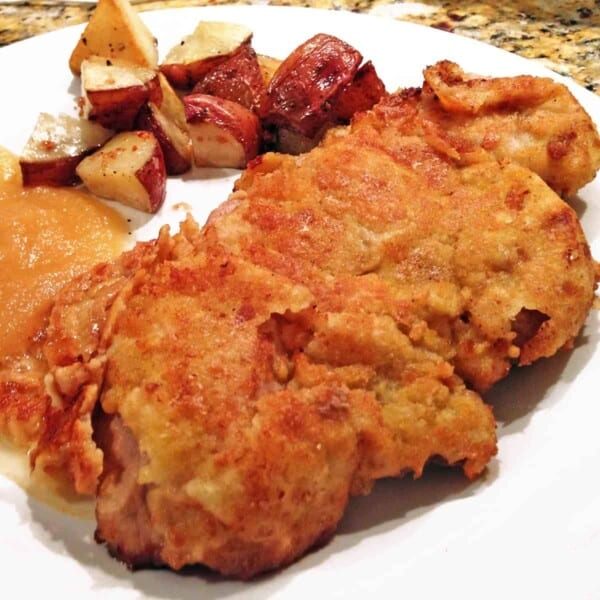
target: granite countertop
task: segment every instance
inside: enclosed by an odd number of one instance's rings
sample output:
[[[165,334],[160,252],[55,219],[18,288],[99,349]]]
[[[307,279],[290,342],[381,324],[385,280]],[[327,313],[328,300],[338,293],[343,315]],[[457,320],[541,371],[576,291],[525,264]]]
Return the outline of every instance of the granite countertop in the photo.
[[[249,0],[242,2],[211,0],[175,0],[145,1],[133,0],[140,11],[183,6],[202,6],[224,4],[258,4],[306,6],[375,14],[428,25],[477,39],[541,62],[558,73],[569,76],[589,90],[600,95],[600,0],[572,1],[542,0],[504,0],[500,2],[480,2],[465,0],[423,0],[419,2],[406,2],[402,0],[367,0],[357,1],[335,0],[319,0],[312,2],[303,2],[296,0]],[[94,2],[75,2],[67,0],[0,0],[0,46],[50,30],[86,21],[94,8]]]

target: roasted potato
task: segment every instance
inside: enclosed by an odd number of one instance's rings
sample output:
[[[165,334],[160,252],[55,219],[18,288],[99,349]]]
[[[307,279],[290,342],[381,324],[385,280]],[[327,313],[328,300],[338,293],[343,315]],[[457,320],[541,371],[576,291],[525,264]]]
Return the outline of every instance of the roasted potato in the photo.
[[[245,27],[229,23],[213,22],[206,21],[199,24],[191,35],[187,36],[169,51],[160,68],[172,85],[178,89],[190,90],[211,70],[239,50],[242,45],[250,42],[253,33]]]
[[[192,94],[184,97],[185,112],[193,147],[194,161],[196,165],[201,167],[244,168],[248,162],[257,156],[259,148],[260,132],[260,121],[254,113],[240,104],[213,96],[201,94]]]
[[[70,57],[69,66],[74,75],[80,75],[82,61],[94,55],[102,56],[112,59],[122,59],[148,68],[155,69],[158,62],[157,41],[143,22],[136,11],[127,0],[98,0],[97,5],[87,25]]]
[[[79,180],[76,174],[76,167],[84,157],[101,147],[114,133],[98,124],[82,119],[77,119],[67,115],[54,116],[47,113],[41,113],[21,155],[19,160],[24,186],[46,185],[53,186],[64,186],[76,184]]]
[[[266,96],[266,87],[256,53],[249,44],[245,43],[240,46],[239,50],[208,72],[193,88],[193,92],[212,95],[236,102],[259,114]]]
[[[177,125],[176,121],[154,103],[150,102],[142,107],[136,119],[136,128],[152,132],[160,145],[163,153],[167,175],[174,175],[182,174],[190,169],[192,165],[192,146],[190,136],[186,128],[182,129]]]
[[[359,69],[351,83],[341,89],[331,103],[331,107],[333,118],[339,123],[348,123],[355,113],[368,110],[382,98],[386,93],[385,85],[379,77],[372,62],[368,61]]]
[[[330,103],[340,90],[353,80],[362,60],[361,54],[345,42],[331,35],[318,34],[294,50],[281,64],[273,76],[267,90],[267,96],[262,115],[266,124],[287,128],[310,138],[315,136],[332,118]]]
[[[101,57],[91,57],[82,62],[81,67],[82,109],[82,115],[87,118],[115,131],[130,130],[141,107],[149,100],[159,104],[162,99],[162,92],[157,71],[138,66],[124,61],[114,61]]]
[[[159,71],[158,76],[159,84],[162,92],[160,102],[157,103],[159,107],[169,118],[173,120],[178,127],[183,130],[187,130],[187,125],[184,107],[182,99],[173,88],[164,75]]]
[[[77,167],[77,173],[88,190],[97,195],[149,213],[156,213],[164,201],[166,190],[166,170],[161,147],[153,134],[146,131],[120,132],[101,149],[83,160]]]

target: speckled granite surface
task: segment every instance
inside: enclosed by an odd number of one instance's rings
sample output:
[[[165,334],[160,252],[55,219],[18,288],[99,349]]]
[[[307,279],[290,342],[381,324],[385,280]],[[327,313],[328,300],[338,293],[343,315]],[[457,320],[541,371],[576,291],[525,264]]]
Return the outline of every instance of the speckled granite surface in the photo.
[[[423,0],[419,2],[405,2],[401,0],[370,0],[357,1],[335,0],[319,0],[312,2],[303,2],[296,0],[254,0],[261,4],[306,6],[377,14],[433,26],[481,40],[529,58],[541,61],[544,65],[564,75],[568,75],[588,89],[600,95],[600,0],[574,1],[539,0],[505,0],[498,2]],[[86,21],[94,7],[94,3],[47,0],[32,0],[25,2],[10,0],[0,0],[0,46],[50,30]],[[231,0],[180,0],[134,1],[140,10],[151,10],[181,6],[201,6],[236,3]],[[252,0],[247,0],[241,4],[253,4]]]

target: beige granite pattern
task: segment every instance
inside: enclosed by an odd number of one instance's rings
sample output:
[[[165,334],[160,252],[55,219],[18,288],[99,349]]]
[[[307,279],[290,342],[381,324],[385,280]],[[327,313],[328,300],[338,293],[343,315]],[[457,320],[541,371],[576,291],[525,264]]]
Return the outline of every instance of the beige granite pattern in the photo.
[[[254,0],[261,4],[303,6],[377,14],[431,26],[474,38],[538,61],[561,74],[569,76],[588,89],[600,95],[600,0],[571,1],[541,0],[505,0],[498,2],[423,0],[419,3],[388,0],[347,1],[343,0],[320,0],[309,2],[294,0]],[[51,30],[86,21],[95,6],[91,3],[62,0],[32,0],[28,1],[0,0],[0,46]],[[134,1],[140,11],[183,6],[202,6],[226,4],[253,4],[252,0],[241,2],[210,0],[162,0],[158,1]]]

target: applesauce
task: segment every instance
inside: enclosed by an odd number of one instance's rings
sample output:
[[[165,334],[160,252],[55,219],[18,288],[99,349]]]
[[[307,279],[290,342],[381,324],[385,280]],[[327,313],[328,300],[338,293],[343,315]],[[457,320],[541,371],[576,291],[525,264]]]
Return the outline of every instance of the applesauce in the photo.
[[[19,173],[11,169],[11,162],[4,151],[0,156],[0,198],[0,329],[0,357],[26,352],[28,344],[43,325],[43,317],[57,291],[69,280],[100,262],[110,260],[123,250],[127,232],[127,222],[115,211],[80,191],[69,188],[23,188],[18,181]]]
[[[0,372],[6,381],[19,380],[22,374],[11,366],[21,361],[27,363],[30,377],[41,381],[45,373],[45,364],[41,357],[30,354],[36,334],[43,329],[49,308],[56,293],[69,280],[100,262],[111,260],[123,250],[127,236],[127,223],[118,213],[83,192],[69,188],[22,188],[19,164],[15,156],[0,147],[0,304]],[[12,480],[34,497],[64,512],[81,517],[90,517],[90,502],[75,497],[38,469],[31,475],[25,449],[32,432],[9,429],[4,432],[0,431],[0,473]],[[32,397],[32,413],[39,415],[44,407],[35,405],[37,399]],[[0,404],[0,413],[5,409],[10,418],[10,406]]]

